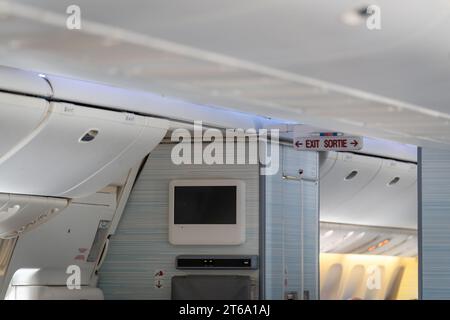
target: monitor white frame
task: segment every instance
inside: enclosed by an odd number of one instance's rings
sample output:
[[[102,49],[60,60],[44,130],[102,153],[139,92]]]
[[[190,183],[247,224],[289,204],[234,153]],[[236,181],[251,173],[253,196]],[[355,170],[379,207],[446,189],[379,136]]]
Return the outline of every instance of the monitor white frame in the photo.
[[[200,179],[198,180],[172,180],[169,184],[169,242],[174,245],[238,245],[245,242],[245,219],[246,200],[245,193],[245,182],[241,180],[229,179]],[[174,224],[174,215],[175,187],[182,186],[236,186],[236,224]]]

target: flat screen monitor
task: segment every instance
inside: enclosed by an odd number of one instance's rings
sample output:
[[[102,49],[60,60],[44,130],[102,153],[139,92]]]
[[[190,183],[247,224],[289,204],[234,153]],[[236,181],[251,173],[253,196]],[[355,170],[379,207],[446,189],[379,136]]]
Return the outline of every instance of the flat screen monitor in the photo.
[[[245,185],[243,181],[223,179],[224,180],[175,180],[170,182],[169,199],[169,240],[172,244],[183,245],[193,244],[198,245],[232,245],[244,243],[245,237]]]

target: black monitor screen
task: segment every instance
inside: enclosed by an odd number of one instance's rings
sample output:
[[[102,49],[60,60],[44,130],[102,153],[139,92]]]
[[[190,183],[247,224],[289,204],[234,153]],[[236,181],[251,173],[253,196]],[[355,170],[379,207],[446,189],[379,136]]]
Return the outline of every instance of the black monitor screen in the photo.
[[[174,224],[236,224],[236,186],[176,186],[174,192]]]

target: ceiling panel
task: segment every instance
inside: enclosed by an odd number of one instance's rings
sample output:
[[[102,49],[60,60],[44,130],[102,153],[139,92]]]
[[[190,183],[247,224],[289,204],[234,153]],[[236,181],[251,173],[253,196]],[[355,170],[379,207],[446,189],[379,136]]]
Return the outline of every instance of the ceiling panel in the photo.
[[[22,1],[8,2],[0,1],[0,60],[2,64],[160,93],[197,103],[216,106],[309,124],[325,128],[413,144],[446,147],[450,145],[450,116],[447,109],[415,102],[438,101],[440,105],[450,108],[450,90],[442,90],[442,84],[450,82],[450,64],[443,64],[447,44],[442,40],[450,28],[443,28],[448,23],[447,16],[441,12],[450,3],[438,1],[426,5],[419,1],[408,1],[408,15],[403,9],[404,1],[392,2],[378,1],[386,13],[385,32],[378,34],[342,25],[339,14],[356,6],[358,2],[344,1],[339,4],[329,0],[321,8],[313,1],[249,1],[244,4],[236,1],[178,1],[176,5],[161,1],[131,1],[126,3],[115,1],[79,1],[84,19],[81,31],[72,31],[65,28],[65,8],[71,1]],[[425,43],[433,44],[432,48],[414,45],[421,42],[431,29],[440,31]],[[405,92],[405,85],[410,86],[408,96],[392,94],[386,97],[374,93]],[[417,86],[416,77],[428,85]],[[391,91],[380,90],[387,85]],[[420,95],[428,99],[414,99]],[[304,76],[313,75],[320,80]],[[411,12],[418,15],[412,19]]]

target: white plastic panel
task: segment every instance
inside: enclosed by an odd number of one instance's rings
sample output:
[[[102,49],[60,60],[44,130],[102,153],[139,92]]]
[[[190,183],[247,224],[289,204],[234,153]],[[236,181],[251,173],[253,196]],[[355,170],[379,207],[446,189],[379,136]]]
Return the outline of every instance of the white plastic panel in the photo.
[[[412,162],[417,162],[417,146],[408,144],[404,144],[392,141],[387,140],[364,137],[364,144],[363,148],[359,152],[361,153],[375,155],[400,160]]]
[[[110,183],[119,179],[157,145],[165,135],[169,123],[165,120],[144,117],[132,114],[102,110],[61,103],[52,103],[47,118],[28,140],[19,147],[8,158],[0,160],[0,192],[69,197],[78,197],[94,193]],[[90,142],[80,140],[86,133],[96,131],[94,138]]]
[[[417,168],[416,164],[400,162],[393,160],[383,159],[367,156],[340,153],[336,161],[334,154],[322,154],[321,179],[321,220],[327,222],[402,228],[417,229]],[[353,171],[358,173],[351,179],[345,181],[345,177]]]
[[[64,286],[24,286],[21,285],[17,286],[12,286],[4,300],[104,300],[103,292],[100,289],[86,286],[82,286],[79,290],[71,290]]]
[[[336,162],[332,168],[320,181],[320,219],[328,222],[359,223],[355,222],[342,221],[343,215],[336,210],[344,203],[349,203],[355,198],[356,194],[372,181],[380,169],[382,163],[381,159],[346,153],[338,153]],[[355,170],[357,173],[352,179],[346,180],[346,177]]]
[[[21,96],[19,95],[0,92],[0,161],[16,146],[36,129],[48,113],[49,104],[46,100],[32,97]]]
[[[65,283],[66,276],[65,271],[69,265],[78,265],[81,270],[81,285],[88,285],[96,263],[87,261],[100,221],[111,221],[115,213],[117,193],[113,192],[108,193],[102,192],[99,194],[80,199],[70,203],[68,207],[49,221],[35,229],[20,236],[17,241],[9,266],[4,285],[9,284],[16,271],[23,268],[47,269],[54,269],[41,285],[60,285]],[[3,295],[7,288],[3,287]]]
[[[0,90],[13,92],[20,93],[28,95],[33,95],[45,97],[50,97],[52,94],[52,90],[50,86],[46,80],[42,78],[36,73],[8,67],[0,66]]]
[[[75,103],[94,105],[144,114],[154,115],[184,121],[191,123],[195,120],[202,121],[206,124],[226,128],[256,128],[273,125],[280,122],[251,114],[191,103],[177,99],[165,97],[162,95],[139,91],[120,88],[106,85],[50,75],[46,77],[51,83],[54,92],[53,98],[59,100],[67,101]]]
[[[321,179],[325,177],[332,169],[336,163],[336,162],[338,158],[338,153],[333,151],[328,151],[330,152],[319,152],[319,162],[320,168],[319,172],[320,176]]]
[[[15,237],[26,231],[29,231],[48,220],[54,215],[60,212],[67,206],[68,202],[66,199],[53,198],[32,196],[18,195],[0,194],[0,238],[10,238]]]
[[[382,168],[373,181],[357,194],[353,200],[341,207],[337,209],[337,214],[345,215],[346,222],[354,221],[358,224],[417,229],[417,194],[416,190],[417,168],[415,164],[406,163],[390,160],[383,160]],[[389,185],[390,181],[398,181],[395,184]]]

